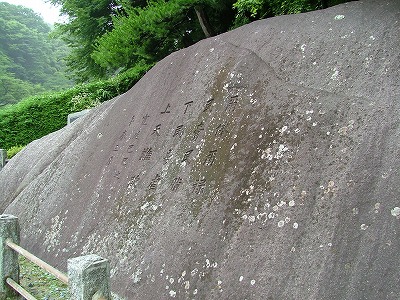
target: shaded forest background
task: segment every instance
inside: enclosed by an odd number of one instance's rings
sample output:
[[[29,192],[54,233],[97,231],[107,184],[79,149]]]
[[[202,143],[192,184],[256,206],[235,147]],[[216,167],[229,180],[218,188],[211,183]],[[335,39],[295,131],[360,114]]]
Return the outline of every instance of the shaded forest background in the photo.
[[[2,2],[0,5],[0,105],[16,103],[25,97],[44,92],[49,91],[59,90],[65,87],[71,87],[73,82],[66,78],[66,67],[64,59],[68,54],[69,49],[65,43],[60,39],[50,38],[51,27],[47,24],[36,14],[30,9]]]
[[[66,126],[67,114],[95,106],[128,90],[158,61],[175,51],[189,46],[205,38],[228,31],[253,21],[279,15],[305,12],[324,8],[349,1],[343,0],[85,0],[48,0],[47,2],[60,6],[62,14],[66,17],[66,22],[52,28],[30,9],[0,2],[0,148],[8,149],[10,157],[31,141]]]

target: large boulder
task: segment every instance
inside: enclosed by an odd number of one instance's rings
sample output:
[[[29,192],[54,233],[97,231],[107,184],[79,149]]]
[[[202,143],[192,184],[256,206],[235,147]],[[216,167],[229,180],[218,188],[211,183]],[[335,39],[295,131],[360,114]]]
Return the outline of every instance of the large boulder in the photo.
[[[88,114],[61,130],[34,142],[8,163],[0,173],[0,203],[3,211],[20,217],[23,246],[65,271],[67,258],[89,253],[96,253],[111,260],[112,290],[126,299],[353,299],[400,299],[400,278],[400,173],[399,37],[400,2],[395,0],[371,1],[364,0],[304,14],[277,17],[253,23],[174,53],[157,64],[128,92],[94,109]]]

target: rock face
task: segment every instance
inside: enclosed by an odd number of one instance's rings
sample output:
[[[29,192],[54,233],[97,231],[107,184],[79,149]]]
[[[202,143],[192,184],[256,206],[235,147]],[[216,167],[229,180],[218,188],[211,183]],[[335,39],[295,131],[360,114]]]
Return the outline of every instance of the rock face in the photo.
[[[20,217],[23,246],[64,270],[66,259],[82,254],[95,253],[111,259],[112,290],[127,299],[398,299],[400,294],[400,197],[400,168],[399,51],[400,1],[355,1],[317,12],[266,19],[202,42],[171,55],[159,63],[130,91],[100,106],[62,130],[34,142],[9,162],[0,173],[0,201],[2,209]]]

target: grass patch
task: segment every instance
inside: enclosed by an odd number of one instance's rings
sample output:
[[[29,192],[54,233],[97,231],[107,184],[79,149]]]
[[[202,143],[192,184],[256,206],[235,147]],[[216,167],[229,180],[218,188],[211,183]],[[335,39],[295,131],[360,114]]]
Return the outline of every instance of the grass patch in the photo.
[[[54,276],[48,273],[25,258],[21,255],[19,256],[20,270],[20,285],[30,293],[38,300],[51,300],[66,299],[70,299],[69,291],[68,290],[68,286],[59,280]]]

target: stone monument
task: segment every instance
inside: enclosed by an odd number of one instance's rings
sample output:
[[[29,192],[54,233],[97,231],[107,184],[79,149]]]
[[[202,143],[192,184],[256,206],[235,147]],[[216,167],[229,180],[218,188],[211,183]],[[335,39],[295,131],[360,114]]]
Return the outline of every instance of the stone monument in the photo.
[[[7,161],[7,153],[5,149],[0,149],[0,170],[4,167]]]
[[[399,88],[400,68],[399,1],[365,1],[353,2],[314,12],[266,19],[206,40],[172,54],[157,64],[130,91],[92,110],[83,120],[32,143],[0,173],[0,205],[4,211],[19,216],[21,224],[21,242],[32,252],[65,271],[67,258],[94,253],[110,259],[111,290],[127,299],[397,299],[400,292],[400,245],[399,160],[400,120]]]

